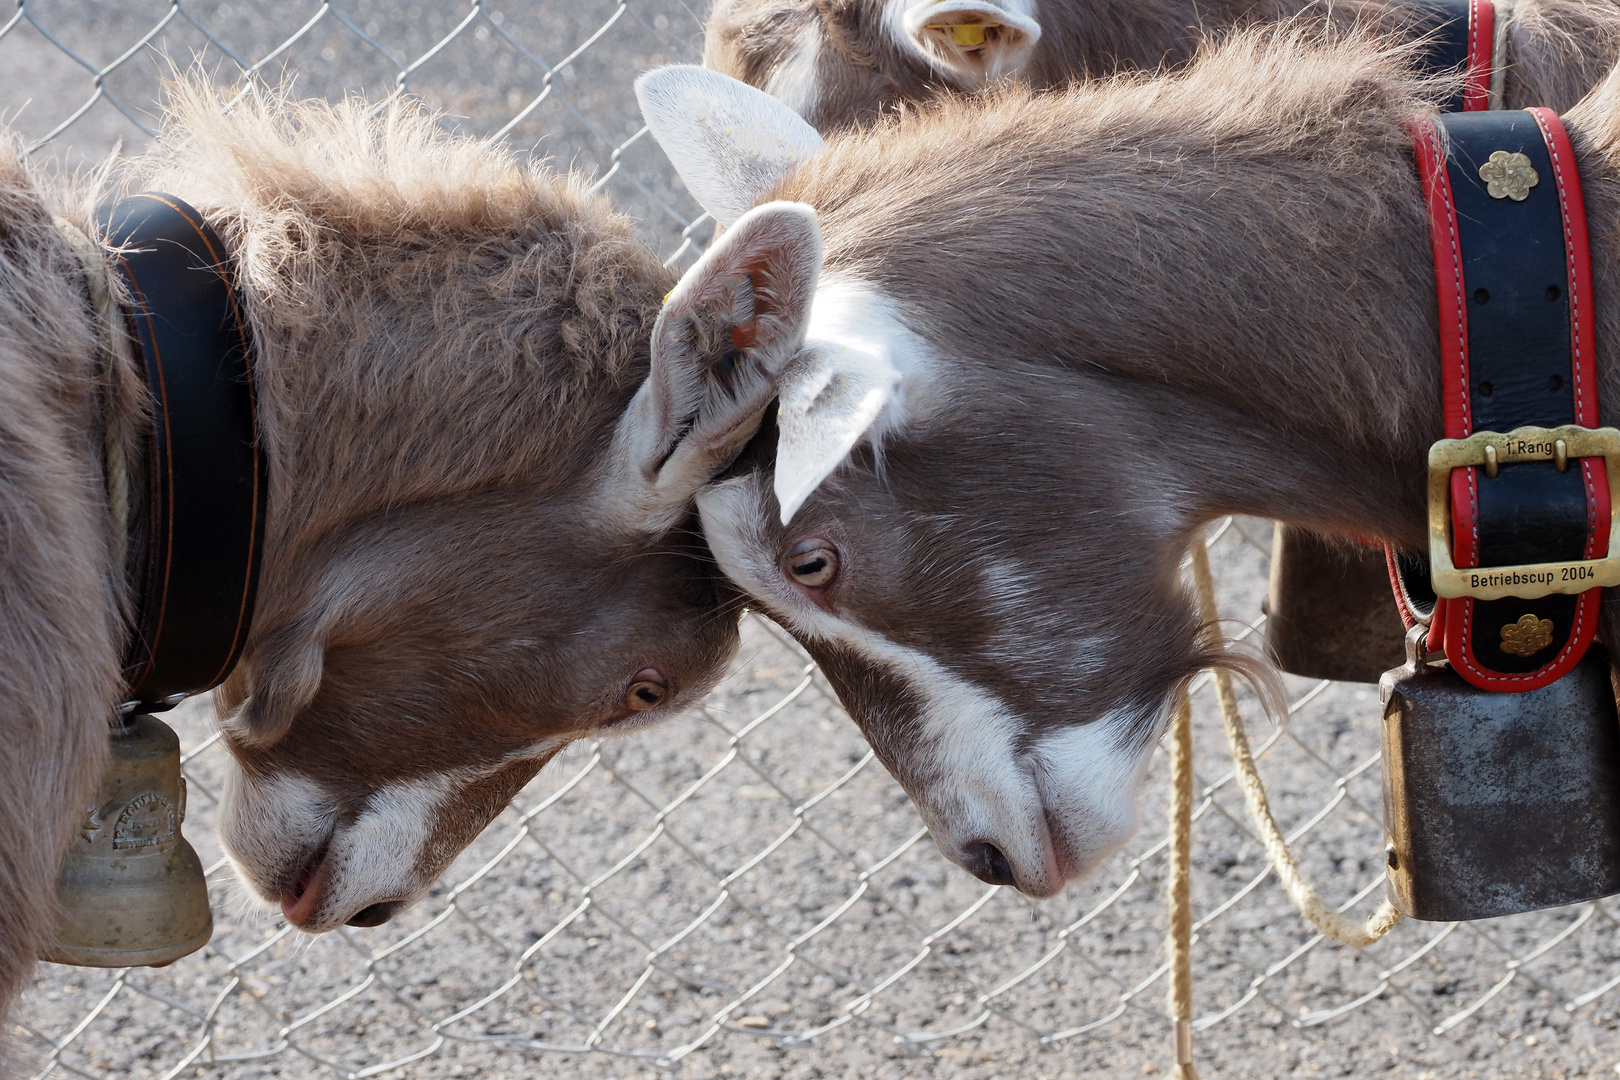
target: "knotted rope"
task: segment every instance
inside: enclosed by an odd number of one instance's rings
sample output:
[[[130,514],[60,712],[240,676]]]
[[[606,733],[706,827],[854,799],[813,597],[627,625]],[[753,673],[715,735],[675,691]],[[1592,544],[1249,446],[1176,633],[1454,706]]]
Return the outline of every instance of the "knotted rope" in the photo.
[[[1302,917],[1324,936],[1359,949],[1382,939],[1399,921],[1402,915],[1385,899],[1366,921],[1354,922],[1324,902],[1302,874],[1273,815],[1253,755],[1227,669],[1215,668],[1212,673],[1238,784],[1274,872]],[[1190,950],[1193,926],[1190,895],[1190,854],[1194,784],[1190,701],[1184,689],[1173,708],[1171,724],[1172,793],[1170,891],[1170,1013],[1174,1022],[1176,1075],[1181,1080],[1197,1080],[1191,1061],[1191,1011],[1192,983]],[[1190,547],[1198,609],[1208,632],[1215,633],[1219,618],[1206,542],[1200,537]]]

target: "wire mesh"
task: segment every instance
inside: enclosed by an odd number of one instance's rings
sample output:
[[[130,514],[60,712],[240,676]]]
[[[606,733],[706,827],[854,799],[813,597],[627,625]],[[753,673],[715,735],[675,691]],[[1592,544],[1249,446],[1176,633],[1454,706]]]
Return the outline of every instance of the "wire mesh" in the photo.
[[[878,765],[808,657],[773,625],[748,617],[741,657],[724,685],[692,714],[631,740],[576,745],[513,802],[416,908],[381,927],[305,938],[243,896],[211,835],[224,758],[201,702],[176,712],[191,795],[187,835],[205,856],[218,927],[209,947],[167,968],[106,971],[45,965],[13,1020],[30,1076],[517,1076],[541,1066],[559,1075],[960,1076],[1153,1074],[1168,1057],[1164,996],[1165,775],[1156,760],[1142,800],[1144,831],[1092,879],[1045,903],[981,884],[941,860],[909,801]],[[235,84],[291,81],[299,95],[419,95],[452,127],[585,172],[676,261],[691,257],[708,226],[639,122],[629,81],[649,65],[698,58],[701,14],[678,2],[461,3],[61,0],[20,3],[0,31],[0,107],[35,156],[70,167],[143,146],[158,122],[158,80],[178,68]],[[1231,778],[1211,686],[1201,679],[1194,694],[1200,792],[1193,849],[1197,1041],[1204,1068],[1233,1075],[1312,1075],[1412,1068],[1417,1076],[1614,1075],[1620,957],[1613,900],[1477,924],[1404,924],[1372,949],[1346,950],[1309,933],[1273,881]],[[1349,909],[1370,910],[1382,886],[1376,687],[1293,680],[1289,724],[1252,726],[1274,809],[1322,893]],[[1269,561],[1269,525],[1236,519],[1216,528],[1212,554],[1231,637],[1255,637]]]

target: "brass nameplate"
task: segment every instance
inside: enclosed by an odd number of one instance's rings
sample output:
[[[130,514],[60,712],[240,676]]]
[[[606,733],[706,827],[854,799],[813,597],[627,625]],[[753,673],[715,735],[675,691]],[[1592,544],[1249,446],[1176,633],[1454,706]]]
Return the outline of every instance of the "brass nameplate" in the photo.
[[[1553,594],[1577,594],[1595,587],[1620,587],[1620,471],[1620,430],[1609,428],[1592,429],[1572,425],[1555,428],[1521,427],[1507,433],[1481,432],[1462,440],[1439,440],[1431,446],[1429,454],[1429,536],[1432,585],[1437,596],[1445,598],[1470,597],[1487,601],[1509,598],[1534,599]],[[1611,522],[1608,552],[1604,558],[1501,567],[1457,569],[1451,557],[1450,474],[1454,468],[1485,465],[1492,456],[1498,465],[1529,461],[1601,457],[1606,460]]]
[[[1556,439],[1533,437],[1517,437],[1511,435],[1490,441],[1497,451],[1500,464],[1539,460],[1552,460],[1555,456]]]

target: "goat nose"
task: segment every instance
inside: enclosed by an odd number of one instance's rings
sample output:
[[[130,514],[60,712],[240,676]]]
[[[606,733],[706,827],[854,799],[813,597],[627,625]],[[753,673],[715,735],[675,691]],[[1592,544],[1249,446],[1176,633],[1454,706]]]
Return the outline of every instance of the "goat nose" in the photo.
[[[986,883],[1001,886],[1014,886],[1016,882],[1010,863],[1003,852],[995,845],[985,840],[968,844],[964,852],[969,872]]]
[[[374,927],[388,922],[400,908],[400,902],[394,901],[377,903],[367,906],[347,920],[347,925],[358,927]]]

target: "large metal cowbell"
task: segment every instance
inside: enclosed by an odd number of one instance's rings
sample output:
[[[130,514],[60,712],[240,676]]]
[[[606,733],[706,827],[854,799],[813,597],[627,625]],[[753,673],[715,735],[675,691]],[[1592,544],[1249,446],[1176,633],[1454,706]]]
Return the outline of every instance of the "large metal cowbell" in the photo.
[[[178,736],[166,725],[148,714],[134,714],[112,729],[110,757],[96,804],[88,808],[79,834],[72,842],[59,876],[58,895],[63,914],[57,936],[43,958],[58,963],[97,967],[162,966],[203,947],[210,939],[213,927],[204,872],[196,852],[180,833],[185,813],[185,785],[181,774]]]
[[[1467,683],[1440,657],[1424,656],[1425,627],[1416,627],[1407,638],[1408,662],[1382,678],[1384,799],[1388,892],[1397,909],[1414,919],[1436,921],[1481,919],[1580,902],[1620,892],[1620,729],[1607,654],[1595,644],[1574,670],[1549,686],[1519,694],[1493,693]]]

